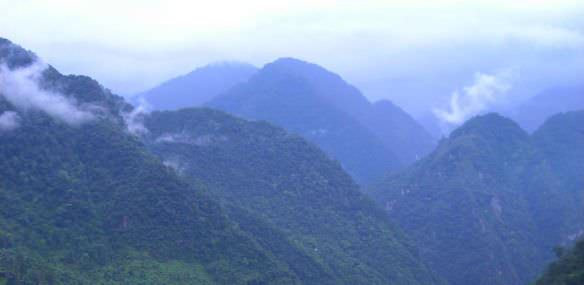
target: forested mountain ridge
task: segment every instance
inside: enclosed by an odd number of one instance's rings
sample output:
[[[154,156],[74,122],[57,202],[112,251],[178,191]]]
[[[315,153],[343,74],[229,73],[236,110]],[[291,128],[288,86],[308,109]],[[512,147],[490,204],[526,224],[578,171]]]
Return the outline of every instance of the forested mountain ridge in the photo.
[[[217,202],[209,198],[200,185],[192,185],[181,180],[176,174],[148,152],[137,138],[129,134],[119,111],[131,107],[89,78],[76,76],[64,76],[50,68],[44,71],[40,85],[50,87],[79,104],[91,102],[96,113],[93,119],[80,125],[54,117],[54,111],[71,105],[61,105],[56,109],[23,109],[10,95],[3,93],[0,99],[0,114],[11,112],[18,115],[18,127],[0,130],[0,240],[0,281],[10,284],[166,284],[223,284],[278,283],[297,284],[299,280],[251,237],[237,228],[227,217]],[[34,55],[3,39],[0,48],[1,61],[15,69],[26,68],[37,60]],[[45,103],[64,104],[65,99],[43,97]],[[73,114],[79,110],[69,109]]]
[[[282,127],[293,133],[298,134],[318,145],[330,156],[340,161],[344,168],[360,182],[372,181],[381,176],[389,169],[395,169],[400,165],[397,157],[383,145],[377,137],[349,115],[332,106],[325,99],[318,95],[317,90],[305,79],[280,70],[275,64],[268,64],[248,81],[235,87],[211,101],[207,106],[215,108],[249,119],[265,120]]]
[[[360,183],[369,183],[382,177],[387,171],[396,169],[426,154],[433,146],[433,140],[419,124],[406,113],[388,101],[372,104],[362,95],[358,89],[344,81],[341,77],[317,65],[290,58],[282,58],[266,65],[248,81],[235,87],[211,101],[208,106],[226,111],[245,118],[266,120],[302,136],[318,145],[332,157],[340,161],[344,168]]]
[[[247,122],[213,110],[186,109],[175,112],[156,112],[146,118],[146,125],[150,131],[150,146],[168,165],[172,165],[185,177],[211,185],[215,195],[222,200],[228,212],[235,213],[232,217],[237,221],[241,216],[241,208],[245,209],[248,213],[266,221],[274,233],[279,233],[289,244],[282,258],[288,262],[296,274],[305,278],[310,284],[442,284],[417,261],[417,254],[400,231],[387,221],[384,213],[359,191],[357,187],[339,165],[330,160],[317,148],[297,136],[289,134],[264,122]],[[304,264],[298,264],[295,259],[304,255]],[[244,229],[249,229],[250,225],[244,221],[239,225]]]
[[[533,144],[546,161],[555,180],[555,185],[546,188],[548,191],[541,191],[540,206],[547,215],[535,215],[541,220],[540,224],[544,225],[544,230],[549,239],[545,242],[547,248],[559,245],[569,245],[584,235],[584,206],[584,175],[584,118],[584,110],[557,114],[549,118],[531,136]],[[549,192],[556,192],[552,197]],[[552,187],[559,190],[551,191]]]
[[[266,123],[236,119],[217,111],[196,110],[143,114],[88,77],[62,75],[50,66],[39,66],[35,55],[3,39],[0,44],[0,59],[6,66],[0,72],[0,180],[0,283],[13,284],[393,284],[441,284],[419,260],[414,249],[400,231],[389,224],[383,212],[359,192],[356,185],[340,166],[327,158],[317,147]],[[160,160],[150,152],[163,145],[164,149],[204,163],[193,173],[182,165],[182,157]],[[203,136],[189,137],[190,130],[207,130]],[[157,136],[159,131],[172,131],[171,135]]]
[[[584,241],[581,240],[584,230],[580,223],[584,215],[581,205],[583,204],[582,191],[584,191],[584,184],[582,175],[584,154],[584,149],[582,145],[584,141],[584,111],[575,111],[562,114],[558,114],[548,119],[533,135],[536,144],[546,154],[560,179],[562,187],[567,193],[567,203],[562,207],[562,211],[568,211],[573,214],[570,219],[563,220],[560,225],[564,232],[568,232],[562,237],[564,242],[555,248],[559,259],[550,264],[542,275],[537,280],[536,285],[575,285],[584,283]],[[581,239],[573,244],[576,239]]]
[[[583,226],[580,211],[573,196],[568,195],[551,157],[541,149],[541,145],[533,141],[543,140],[536,135],[531,137],[514,122],[495,114],[474,117],[452,133],[449,138],[442,141],[434,152],[403,172],[389,177],[382,183],[373,188],[372,193],[376,201],[386,208],[387,213],[414,239],[422,258],[434,272],[444,277],[452,284],[525,284],[535,278],[552,256],[552,248],[559,243],[567,242]],[[557,139],[584,148],[584,140],[574,139],[578,132],[568,127],[567,133],[572,135]],[[556,130],[557,125],[550,129]]]
[[[339,110],[348,114],[377,136],[389,150],[396,154],[402,164],[409,164],[429,153],[434,148],[434,141],[427,131],[414,119],[410,115],[388,100],[382,100],[371,104],[360,90],[347,82],[340,76],[318,65],[293,58],[281,58],[270,64],[272,68],[308,80],[316,91],[317,95],[325,99]]]
[[[566,183],[563,187],[568,191],[579,191],[583,189],[580,188],[584,183],[584,166],[581,161],[584,161],[584,149],[582,145],[584,141],[584,110],[557,114],[547,119],[532,135],[534,143],[537,147],[547,158],[556,174]]]

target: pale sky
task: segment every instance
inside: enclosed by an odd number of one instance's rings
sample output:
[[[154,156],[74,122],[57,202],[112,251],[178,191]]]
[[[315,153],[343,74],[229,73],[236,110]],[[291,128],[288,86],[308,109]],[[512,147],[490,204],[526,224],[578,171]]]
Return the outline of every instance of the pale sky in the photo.
[[[338,73],[358,87],[372,100],[389,98],[416,115],[446,104],[453,92],[471,83],[477,73],[493,74],[501,70],[514,69],[520,74],[511,92],[522,98],[550,86],[584,83],[584,1],[501,0],[452,1],[448,0],[416,1],[259,1],[101,0],[0,0],[0,35],[35,52],[62,72],[89,75],[118,94],[129,95],[155,85],[166,79],[189,72],[197,67],[214,61],[233,60],[248,62],[260,66],[281,57],[295,57],[319,64]]]

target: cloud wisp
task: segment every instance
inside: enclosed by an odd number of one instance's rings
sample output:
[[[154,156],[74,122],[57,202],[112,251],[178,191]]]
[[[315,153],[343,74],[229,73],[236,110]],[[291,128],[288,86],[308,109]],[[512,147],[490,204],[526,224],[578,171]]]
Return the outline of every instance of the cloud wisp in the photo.
[[[21,68],[11,69],[4,65],[0,65],[0,95],[19,110],[25,112],[30,110],[37,111],[41,111],[54,118],[73,126],[78,126],[82,124],[93,120],[96,118],[94,114],[79,107],[74,100],[56,92],[43,89],[39,84],[43,73],[48,67],[46,64],[37,62],[29,66]]]
[[[16,112],[12,111],[5,111],[7,112],[0,113],[0,131],[10,131],[15,129],[19,127],[20,125],[20,121],[19,123],[20,118],[18,114]]]
[[[481,73],[476,74],[472,85],[464,87],[462,91],[455,91],[451,96],[448,110],[438,109],[433,110],[436,117],[444,123],[451,125],[457,125],[461,124],[469,118],[482,112],[486,111],[496,104],[501,102],[512,87],[512,81],[515,76],[511,70],[504,71],[492,75]]]
[[[130,134],[138,136],[148,134],[149,130],[144,126],[144,116],[150,112],[150,106],[142,97],[132,111],[121,114],[126,124],[127,129]]]

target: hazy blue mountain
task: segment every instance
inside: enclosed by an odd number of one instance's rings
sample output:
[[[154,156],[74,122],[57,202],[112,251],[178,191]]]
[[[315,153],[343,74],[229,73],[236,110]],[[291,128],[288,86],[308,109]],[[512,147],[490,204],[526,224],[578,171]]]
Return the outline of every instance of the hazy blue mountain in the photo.
[[[319,149],[298,136],[290,134],[265,122],[249,122],[229,116],[219,111],[200,109],[186,109],[173,112],[156,112],[146,118],[146,125],[150,131],[149,145],[163,160],[189,179],[209,185],[215,195],[222,200],[231,217],[238,222],[241,229],[256,232],[262,230],[249,217],[266,221],[263,229],[271,234],[258,232],[260,243],[269,245],[276,257],[286,261],[292,270],[306,284],[440,284],[418,260],[416,253],[400,230],[389,224],[384,212],[360,192],[357,186],[336,162],[332,161]],[[273,237],[278,237],[280,241],[276,244]]]
[[[579,110],[584,109],[584,86],[573,86],[569,87],[560,87],[549,89],[531,98],[526,102],[518,107],[513,116],[522,127],[531,132],[535,130],[542,125],[545,120],[556,113]]]
[[[584,162],[584,148],[582,147],[584,143],[584,110],[580,110],[558,114],[550,117],[533,135],[533,140],[536,145],[547,157],[557,175],[561,177],[565,184],[566,190],[579,191],[584,182]]]
[[[581,199],[576,200],[567,187],[562,186],[561,168],[553,163],[553,155],[543,150],[543,144],[534,141],[555,141],[556,135],[542,128],[538,136],[531,137],[514,122],[495,114],[489,114],[471,119],[441,142],[435,151],[405,171],[391,176],[372,190],[372,195],[386,210],[389,215],[414,239],[422,257],[434,272],[444,277],[452,284],[525,284],[535,278],[552,256],[552,248],[556,245],[574,239],[584,224],[581,213]],[[584,148],[584,141],[578,138],[579,130],[568,126],[576,124],[556,123],[550,120],[554,131],[560,124],[565,130],[565,135],[557,139],[570,146]],[[567,179],[582,190],[571,192],[581,195],[584,188],[574,177]],[[575,158],[573,162],[583,168],[584,161]],[[558,143],[550,149],[562,146]]]
[[[302,136],[318,145],[333,158],[338,159],[346,170],[361,184],[377,180],[389,170],[396,169],[429,151],[432,146],[432,140],[419,125],[403,111],[387,102],[373,105],[354,87],[345,82],[341,77],[317,65],[289,58],[285,58],[266,65],[247,82],[237,86],[213,100],[208,105],[246,118],[266,120]]]
[[[137,102],[142,98],[155,109],[160,110],[173,110],[190,107],[200,106],[232,87],[247,80],[257,72],[257,68],[250,64],[234,62],[223,62],[219,63],[214,63],[197,69],[185,75],[174,78],[164,82],[158,86],[133,96],[133,100]]]
[[[387,147],[397,154],[401,161],[410,164],[428,154],[435,146],[435,140],[419,123],[403,110],[388,100],[382,100],[374,103],[370,109],[361,116],[361,121],[373,132],[380,138]]]
[[[317,94],[342,111],[350,115],[377,136],[404,164],[408,164],[430,152],[434,146],[434,140],[419,123],[403,110],[388,100],[382,100],[373,104],[355,87],[345,81],[338,75],[318,65],[291,58],[282,58],[273,63],[279,71],[303,78],[310,82]]]
[[[336,108],[316,93],[315,89],[307,80],[279,70],[278,63],[267,65],[247,82],[232,89],[210,102],[209,107],[220,109],[250,119],[266,120],[284,128],[293,133],[299,134],[310,141],[315,143],[331,156],[339,160],[345,169],[360,182],[372,181],[380,177],[389,169],[396,169],[400,164],[396,156],[384,146],[382,142],[371,132],[352,117]]]
[[[584,235],[584,206],[584,130],[584,111],[573,111],[554,115],[544,122],[542,126],[535,131],[532,136],[533,143],[538,150],[545,158],[557,180],[558,186],[562,192],[562,198],[561,203],[552,203],[551,200],[541,199],[542,206],[549,210],[553,210],[553,215],[544,216],[542,220],[548,225],[547,231],[554,236],[548,241],[547,248],[559,244],[567,244]]]

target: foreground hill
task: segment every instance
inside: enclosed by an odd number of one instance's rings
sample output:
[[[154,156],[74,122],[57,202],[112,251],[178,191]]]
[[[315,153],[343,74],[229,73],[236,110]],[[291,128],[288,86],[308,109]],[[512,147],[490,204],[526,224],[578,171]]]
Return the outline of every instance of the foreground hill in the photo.
[[[218,203],[208,197],[200,186],[188,184],[146,151],[142,144],[128,132],[120,114],[131,107],[87,77],[62,75],[52,68],[43,70],[37,82],[27,82],[26,77],[11,81],[7,74],[28,68],[38,60],[34,55],[3,39],[0,43],[0,61],[13,69],[2,69],[3,92],[0,96],[0,115],[16,114],[18,124],[8,130],[5,119],[0,130],[0,257],[0,283],[15,284],[194,284],[251,284],[276,283],[297,284],[299,280],[247,234],[238,229],[225,215]],[[60,116],[62,110],[67,111],[68,117]],[[34,105],[35,100],[42,100],[42,105]],[[80,121],[70,121],[72,115]],[[43,89],[31,86],[38,83]]]
[[[197,109],[187,109],[174,112],[156,112],[146,118],[146,126],[150,131],[149,145],[151,149],[191,181],[207,184],[224,204],[231,217],[237,221],[243,230],[258,233],[260,243],[273,250],[274,255],[286,261],[292,270],[303,282],[313,284],[440,284],[418,261],[415,251],[399,230],[388,223],[384,213],[365,197],[338,164],[330,160],[317,147],[306,142],[302,138],[287,133],[264,122],[247,122],[213,110]],[[254,219],[265,221],[259,228]]]
[[[249,64],[233,62],[223,62],[221,63],[216,63],[201,67],[185,75],[168,80],[153,88],[138,94],[132,98],[136,101],[145,100],[153,108],[157,110],[174,110],[183,108],[200,106],[234,86],[240,83],[247,81],[251,76],[257,72],[257,68]]]
[[[583,167],[584,161],[578,158],[584,147],[584,140],[581,136],[582,131],[576,114],[565,114],[551,120],[531,137],[512,121],[495,114],[491,114],[471,119],[442,142],[434,152],[402,173],[391,176],[372,190],[374,197],[386,210],[389,215],[414,239],[422,257],[434,272],[444,277],[452,284],[525,284],[535,278],[552,256],[552,248],[557,244],[569,242],[583,232],[581,194],[584,189],[581,178],[574,172]],[[562,159],[573,153],[574,159]]]

